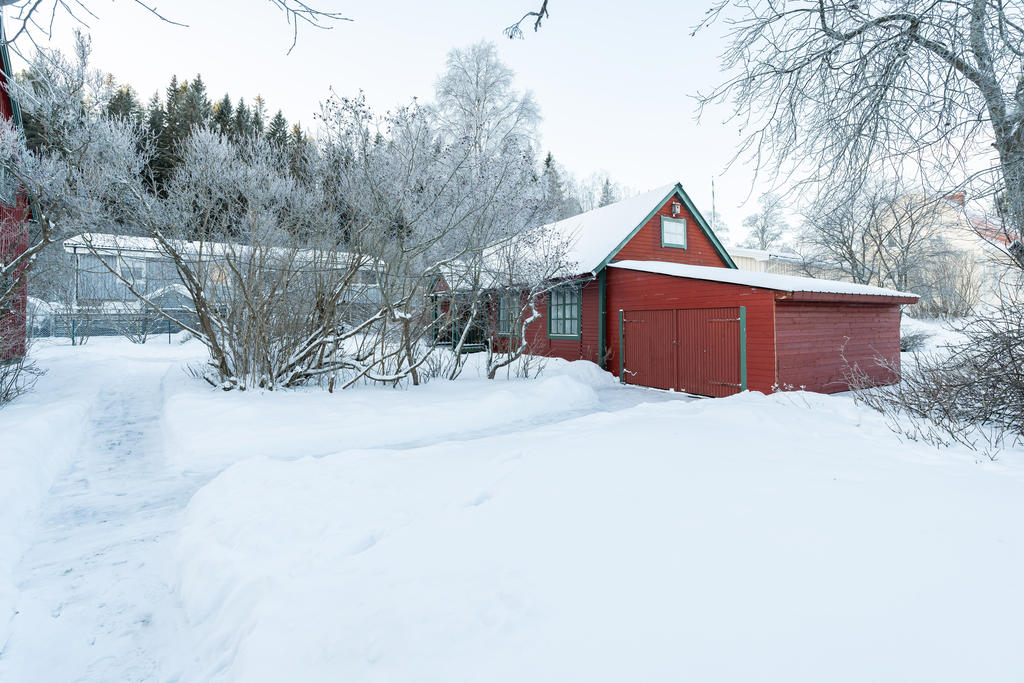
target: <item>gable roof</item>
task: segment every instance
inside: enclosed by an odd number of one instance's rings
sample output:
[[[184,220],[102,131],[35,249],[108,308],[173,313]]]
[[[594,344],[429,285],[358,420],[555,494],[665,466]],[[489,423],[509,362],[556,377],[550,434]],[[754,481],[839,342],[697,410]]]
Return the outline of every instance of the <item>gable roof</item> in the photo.
[[[569,245],[567,261],[573,264],[576,272],[563,274],[568,276],[586,273],[596,273],[609,264],[619,250],[634,237],[652,216],[673,196],[677,197],[694,218],[698,228],[702,230],[724,262],[731,268],[736,268],[730,256],[679,183],[654,189],[630,198],[543,226],[540,230],[550,230]]]
[[[688,265],[654,261],[621,261],[609,264],[613,267],[678,277],[736,284],[777,291],[866,296],[893,297],[917,300],[918,295],[879,287],[815,278],[738,270],[704,266]]]

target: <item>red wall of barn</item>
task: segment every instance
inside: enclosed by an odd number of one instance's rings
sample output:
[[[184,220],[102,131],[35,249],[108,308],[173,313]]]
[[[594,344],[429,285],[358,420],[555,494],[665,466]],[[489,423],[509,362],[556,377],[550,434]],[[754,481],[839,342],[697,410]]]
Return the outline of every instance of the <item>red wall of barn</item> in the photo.
[[[856,364],[877,384],[890,383],[898,379],[900,356],[900,305],[813,303],[778,301],[776,311],[776,335],[778,346],[777,356],[779,384],[785,389],[793,388],[825,393],[833,393],[849,389],[844,377],[845,368],[843,355],[851,365]],[[893,364],[896,374],[876,363],[878,356]]]
[[[612,351],[606,368],[617,375],[619,366],[619,310],[652,310],[694,308],[715,308],[745,306],[747,318],[747,355],[748,389],[770,393],[776,383],[775,362],[775,341],[774,292],[745,286],[680,278],[616,268],[607,268],[607,323],[606,338]]]
[[[542,297],[537,304],[537,310],[542,317],[527,328],[527,339],[530,345],[530,354],[563,358],[570,361],[582,359],[598,363],[600,356],[598,334],[599,306],[599,283],[595,280],[583,283],[581,302],[582,307],[581,316],[582,333],[580,339],[549,339],[547,335],[548,316],[547,309],[547,296]]]
[[[719,266],[725,267],[727,265],[716,251],[711,242],[697,224],[692,214],[681,204],[682,210],[678,218],[686,219],[687,239],[687,249],[661,246],[661,216],[672,217],[672,203],[679,200],[674,197],[668,200],[644,225],[633,238],[614,255],[613,260],[627,260],[660,261],[692,265]]]
[[[26,347],[27,291],[23,285],[15,295],[9,310],[0,310],[0,361],[25,355]],[[0,262],[9,263],[28,247],[28,235],[25,226],[25,209],[0,204]],[[14,276],[20,275],[20,269]]]

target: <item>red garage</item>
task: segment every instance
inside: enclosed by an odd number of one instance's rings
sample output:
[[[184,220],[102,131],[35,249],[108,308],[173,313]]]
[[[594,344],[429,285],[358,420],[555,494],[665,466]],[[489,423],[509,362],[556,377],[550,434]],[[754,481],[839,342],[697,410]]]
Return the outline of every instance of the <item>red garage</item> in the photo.
[[[898,380],[900,305],[916,302],[916,295],[856,284],[737,270],[727,252],[679,184],[663,188],[546,226],[571,244],[571,260],[575,265],[537,307],[543,317],[526,329],[531,353],[597,362],[627,383],[710,396],[724,396],[748,389],[767,392],[796,387],[826,393],[846,390],[846,368],[856,364],[877,384]],[[888,370],[876,363],[879,358],[887,360]]]
[[[623,382],[710,396],[723,396],[749,388],[765,392],[792,387],[827,393],[846,390],[846,366],[856,364],[876,383],[889,383],[898,377],[900,306],[917,298],[893,291],[839,282],[726,269],[655,262],[625,261],[610,264],[607,279],[608,305],[617,315],[618,338],[611,336],[611,368],[617,369]],[[880,366],[876,359],[884,358],[892,365]]]

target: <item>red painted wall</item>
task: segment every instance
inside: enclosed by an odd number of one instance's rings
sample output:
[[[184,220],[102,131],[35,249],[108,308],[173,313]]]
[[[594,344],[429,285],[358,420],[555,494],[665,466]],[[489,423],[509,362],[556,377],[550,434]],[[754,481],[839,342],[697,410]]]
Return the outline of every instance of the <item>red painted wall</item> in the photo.
[[[693,265],[728,267],[692,216],[681,202],[682,211],[678,217],[686,220],[687,238],[687,248],[661,247],[661,216],[672,218],[672,202],[677,200],[673,198],[668,201],[649,219],[635,236],[614,256],[612,260],[627,260],[660,261]],[[636,226],[623,226],[625,235]]]
[[[898,380],[900,331],[900,306],[828,303],[810,303],[778,301],[776,311],[776,332],[778,347],[778,375],[782,389],[801,388],[825,394],[848,390],[843,355],[851,365],[856,364],[877,384],[886,384]],[[876,357],[883,357],[893,364],[896,374],[878,365]]]
[[[845,355],[849,362],[858,364],[877,383],[893,382],[894,376],[873,361],[879,356],[889,359],[898,371],[900,306],[895,303],[870,304],[841,301],[823,303],[776,300],[780,292],[733,284],[687,279],[611,267],[606,269],[606,318],[605,341],[609,354],[605,367],[616,376],[619,371],[619,311],[647,311],[746,307],[747,388],[765,393],[791,387],[827,393],[846,390],[843,359],[839,352],[847,336]],[[687,221],[687,249],[661,246],[661,216],[671,217],[672,199],[668,200],[612,259],[674,262],[693,265],[728,267],[683,205],[680,217]],[[531,354],[600,362],[602,351],[599,347],[599,284],[597,280],[582,285],[582,334],[580,340],[548,339],[546,298],[539,300],[537,308],[542,317],[526,330]],[[675,380],[652,381],[653,386],[671,386]],[[673,373],[673,367],[666,367],[666,372]]]
[[[619,372],[619,310],[653,310],[691,308],[713,308],[745,306],[747,318],[747,355],[748,389],[769,393],[776,383],[775,364],[775,344],[774,291],[738,285],[687,279],[615,268],[607,268],[607,326],[606,337],[611,348],[611,356],[606,367],[615,374]]]
[[[582,359],[598,363],[600,356],[598,335],[599,305],[599,283],[595,280],[583,283],[581,302],[581,325],[582,333],[580,339],[549,339],[547,335],[548,324],[547,297],[542,297],[537,304],[537,311],[543,316],[527,328],[527,338],[530,345],[530,354],[563,358],[570,361]]]
[[[26,314],[27,300],[27,289],[23,285],[15,295],[10,307],[0,311],[0,362],[25,355],[27,344]],[[28,233],[25,219],[27,213],[24,206],[15,207],[0,203],[0,262],[9,263],[28,248]],[[6,78],[0,68],[0,118],[10,120],[13,115],[13,107],[6,88]]]
[[[27,332],[26,325],[27,291],[23,285],[16,294],[9,309],[0,311],[0,361],[25,355]],[[28,247],[28,235],[25,226],[25,211],[21,209],[0,204],[0,262],[9,263]],[[15,276],[20,275],[20,270]]]

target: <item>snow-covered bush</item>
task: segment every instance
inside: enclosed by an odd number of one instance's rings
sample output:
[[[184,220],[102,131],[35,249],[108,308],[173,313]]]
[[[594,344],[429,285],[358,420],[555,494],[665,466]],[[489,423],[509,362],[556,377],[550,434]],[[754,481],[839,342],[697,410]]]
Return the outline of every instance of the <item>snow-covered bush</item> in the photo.
[[[50,243],[76,232],[104,277],[143,304],[141,308],[186,330],[206,346],[210,355],[204,378],[223,389],[292,387],[316,380],[331,389],[361,381],[419,383],[419,369],[436,347],[435,330],[446,313],[435,304],[434,288],[443,278],[474,311],[454,334],[460,337],[487,319],[495,290],[527,291],[524,303],[530,307],[561,263],[559,250],[525,228],[545,221],[547,208],[529,135],[503,134],[484,147],[474,133],[483,123],[472,117],[460,123],[450,109],[413,105],[377,115],[362,98],[331,97],[321,108],[321,137],[286,150],[264,138],[231,139],[197,126],[184,137],[173,169],[156,168],[156,143],[147,127],[108,116],[102,107],[104,79],[87,67],[88,45],[81,40],[76,62],[41,50],[17,92],[40,139],[28,145],[23,134],[8,123],[0,130],[0,152],[9,162],[10,177],[21,183],[39,218],[43,238],[26,259]],[[189,311],[152,297],[134,264],[143,250],[168,265],[170,281],[180,288]],[[529,258],[502,246],[527,234]],[[446,377],[457,376],[462,354],[454,353]],[[523,348],[493,364],[492,372]]]

